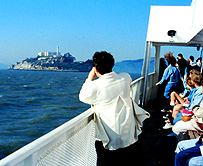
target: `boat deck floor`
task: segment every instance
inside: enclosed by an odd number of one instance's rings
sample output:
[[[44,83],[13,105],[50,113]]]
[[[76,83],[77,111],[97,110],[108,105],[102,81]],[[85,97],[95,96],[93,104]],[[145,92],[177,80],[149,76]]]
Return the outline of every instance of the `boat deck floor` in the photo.
[[[116,165],[114,166],[122,165],[129,166],[127,165],[146,166],[173,166],[174,164],[175,153],[174,152],[178,141],[175,136],[170,137],[166,135],[173,133],[171,129],[164,130],[162,127],[165,125],[163,117],[165,114],[160,112],[160,109],[156,108],[156,106],[152,106],[150,109],[146,109],[151,115],[151,117],[144,121],[144,125],[142,129],[142,133],[139,136],[138,141],[134,144],[126,148],[115,150],[117,151],[111,151],[100,148],[97,148],[97,152],[98,156],[97,165],[99,166]],[[95,145],[98,147],[100,146]]]

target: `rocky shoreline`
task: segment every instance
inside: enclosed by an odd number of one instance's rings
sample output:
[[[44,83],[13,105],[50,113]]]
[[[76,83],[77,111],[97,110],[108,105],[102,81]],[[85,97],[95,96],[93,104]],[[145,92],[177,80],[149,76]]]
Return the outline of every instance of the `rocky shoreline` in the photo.
[[[28,70],[47,71],[58,71],[77,72],[88,72],[91,70],[92,66],[92,62],[93,61],[89,60],[82,62],[73,62],[73,60],[68,56],[62,56],[58,57],[54,57],[45,59],[40,59],[39,57],[35,58],[28,58],[26,59],[21,62],[17,62],[13,65],[11,65],[7,68],[9,69],[14,70]]]

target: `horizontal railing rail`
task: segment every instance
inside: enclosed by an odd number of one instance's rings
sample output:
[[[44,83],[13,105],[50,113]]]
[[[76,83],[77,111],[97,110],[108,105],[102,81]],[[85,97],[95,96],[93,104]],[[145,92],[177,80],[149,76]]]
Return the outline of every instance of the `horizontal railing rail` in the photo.
[[[75,166],[82,165],[96,165],[96,160],[97,158],[95,148],[95,125],[93,117],[93,110],[89,109],[66,123],[53,130],[47,134],[34,141],[18,150],[0,161],[0,166],[24,166],[45,165],[49,166],[54,165],[77,165]]]
[[[158,80],[157,75],[154,71],[153,73],[151,73],[148,75],[147,88],[145,99],[145,105],[151,100],[155,100],[157,98],[158,88],[159,87],[155,86],[155,85]]]
[[[156,86],[155,85],[157,81],[157,74],[154,72],[148,75],[147,81],[147,85],[146,92],[144,100],[143,97],[143,89],[145,89],[144,85],[145,77],[141,77],[135,80],[131,83],[131,97],[138,105],[142,105],[141,104],[143,99],[144,107],[150,100],[152,100],[156,99],[158,90]]]
[[[141,103],[142,96],[143,94],[143,90],[142,92],[144,81],[144,77],[141,77],[135,80],[131,83],[131,97],[139,106]]]

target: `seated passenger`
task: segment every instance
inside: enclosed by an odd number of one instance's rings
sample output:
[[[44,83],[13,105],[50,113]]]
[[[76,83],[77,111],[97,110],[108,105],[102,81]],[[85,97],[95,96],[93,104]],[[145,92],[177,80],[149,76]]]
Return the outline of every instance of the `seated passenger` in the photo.
[[[203,148],[202,139],[201,137],[197,139],[186,140],[180,141],[177,145],[176,149],[175,162],[175,166],[192,165],[198,165],[200,164],[199,161],[202,163],[203,161],[203,157],[200,149]]]
[[[196,88],[197,89],[193,88],[188,97],[187,101],[186,101],[182,104],[178,104],[174,106],[172,113],[172,118],[171,116],[170,121],[166,121],[166,123],[163,129],[168,129],[173,127],[172,125],[176,123],[181,120],[181,114],[185,108],[189,110],[193,110],[191,109],[196,105],[200,105],[201,102],[203,98],[203,94],[201,88],[203,86],[199,86],[202,84],[202,75],[199,71],[198,74],[192,74],[191,76],[191,80],[193,84]]]
[[[194,114],[191,119],[192,120],[186,121],[181,120],[176,123],[173,127],[172,129],[175,134],[179,135],[181,131],[182,132],[187,132],[187,130],[192,130],[199,131],[203,132],[203,101],[201,102],[200,106],[194,106],[192,111],[193,111]],[[202,91],[202,95],[201,95],[202,100],[203,100],[203,86],[200,86]]]
[[[174,91],[170,94],[170,104],[171,106],[175,106],[177,104],[184,104],[182,103],[187,102],[188,97],[187,97],[184,95],[178,95],[178,93]],[[190,77],[189,76],[186,80],[186,85],[188,90],[191,92],[191,91],[194,87],[194,85],[193,85]]]
[[[203,156],[198,156],[196,157],[192,157],[188,162],[188,166],[202,166],[203,160]],[[202,152],[202,150],[200,151]],[[201,147],[202,147],[202,146],[201,145]],[[201,153],[201,154],[202,154],[203,153]]]
[[[174,105],[172,116],[174,119],[178,116],[176,115],[181,112],[186,108],[190,110],[196,105],[199,105],[201,103],[202,99],[202,91],[200,86],[202,83],[202,75],[199,71],[198,75],[196,72],[196,74],[192,74],[191,76],[191,80],[193,84],[196,89],[195,89],[190,93],[193,95],[189,95],[188,100],[189,101],[182,104],[179,104],[175,106]]]
[[[183,85],[185,89],[184,90],[180,95],[180,97],[183,97],[181,98],[188,96],[190,94],[190,90],[188,89],[187,88],[186,80],[191,77],[192,74],[197,74],[195,73],[199,74],[199,71],[195,70],[197,69],[193,69],[189,71],[189,75],[186,71],[185,74],[183,82]]]
[[[187,78],[191,78],[190,77],[186,77],[183,79],[183,83],[184,91],[183,92],[179,94],[181,98],[184,98],[188,96],[190,92],[190,89],[188,89],[187,84]]]
[[[173,108],[173,109],[169,114],[170,119],[166,121],[166,123],[163,129],[167,129],[172,128],[175,123],[181,120],[181,116],[184,109],[190,107],[190,105],[192,105],[190,109],[196,104],[200,104],[201,100],[201,96],[202,92],[200,87],[200,89],[196,94],[197,88],[193,88],[190,93],[190,94],[186,100],[184,100],[184,103],[175,105]],[[199,74],[191,74],[191,82],[194,87],[199,87],[200,84],[201,86],[201,82],[202,76],[200,72],[197,73]],[[170,115],[171,114],[173,115]]]

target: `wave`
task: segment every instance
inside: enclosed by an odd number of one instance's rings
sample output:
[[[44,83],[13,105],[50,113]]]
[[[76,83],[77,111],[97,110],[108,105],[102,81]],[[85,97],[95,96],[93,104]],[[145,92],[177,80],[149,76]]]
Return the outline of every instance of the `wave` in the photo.
[[[31,103],[35,101],[37,99],[35,98],[31,98],[33,99],[29,99],[24,102],[28,103]]]
[[[68,107],[68,109],[73,110],[81,109],[83,107],[79,106],[70,106],[72,107]]]
[[[79,95],[79,91],[76,91],[68,93],[70,95]]]
[[[33,117],[33,118],[29,120],[28,124],[32,125],[33,124],[39,124],[43,122],[44,121],[49,120],[50,121],[54,119],[56,117],[52,114],[50,113],[46,113],[42,115],[37,117]]]

